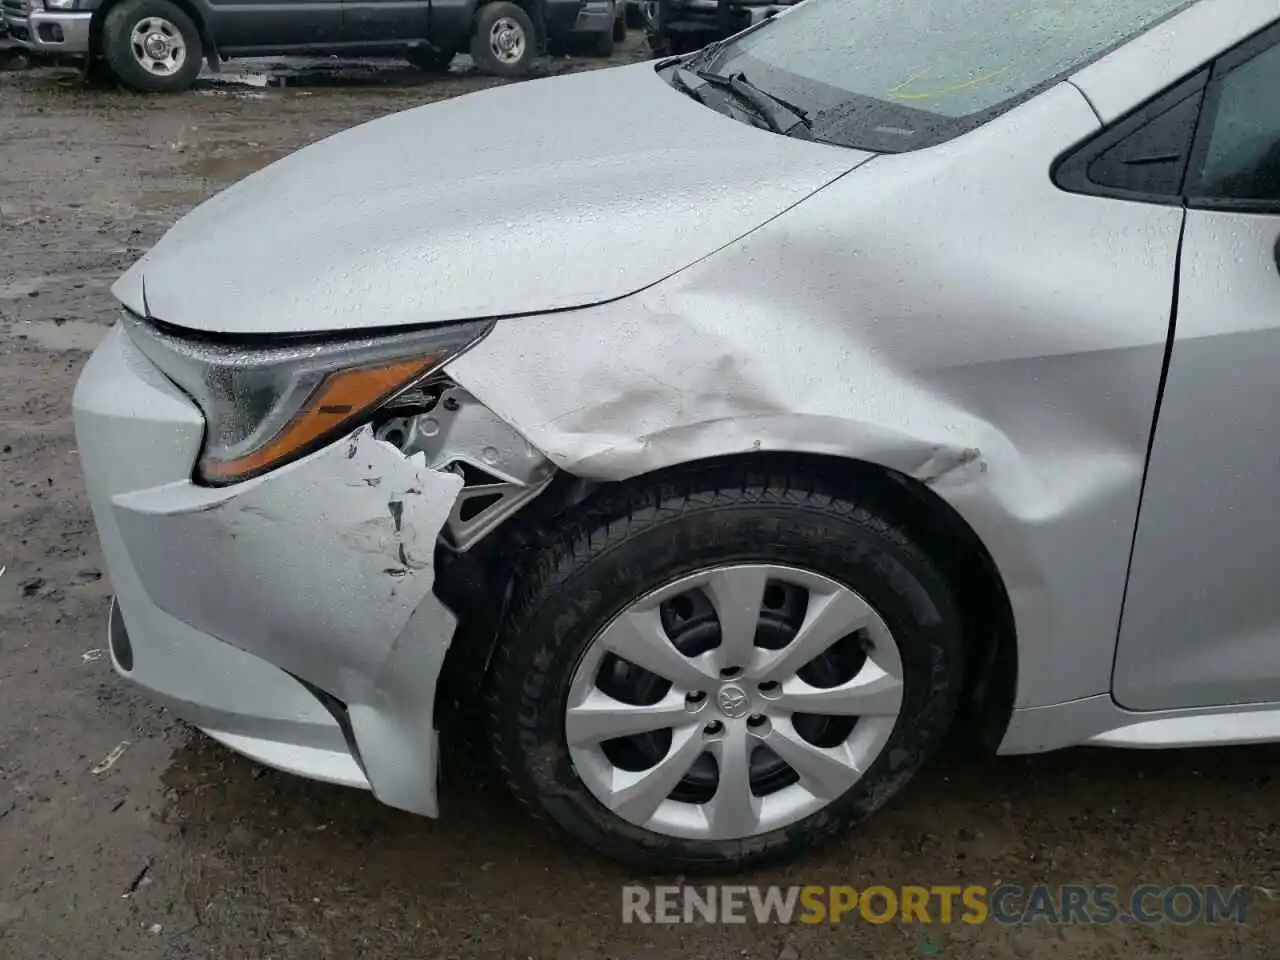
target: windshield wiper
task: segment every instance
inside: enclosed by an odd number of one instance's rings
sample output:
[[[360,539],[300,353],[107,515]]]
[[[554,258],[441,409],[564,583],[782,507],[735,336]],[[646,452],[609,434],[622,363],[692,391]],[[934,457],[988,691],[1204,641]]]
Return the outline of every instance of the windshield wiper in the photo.
[[[672,85],[680,92],[705,105],[706,101],[699,86],[692,84],[688,78],[694,75],[681,65],[676,65],[671,74]]]
[[[812,139],[811,122],[808,112],[752,84],[743,73],[724,75],[704,70],[699,70],[692,73],[707,84],[727,90],[754,107],[758,114],[774,132],[804,139]]]

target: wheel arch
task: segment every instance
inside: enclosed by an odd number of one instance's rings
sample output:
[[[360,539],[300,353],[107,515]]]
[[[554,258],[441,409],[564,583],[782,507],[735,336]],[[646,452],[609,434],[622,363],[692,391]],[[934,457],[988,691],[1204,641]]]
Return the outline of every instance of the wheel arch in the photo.
[[[465,699],[483,689],[488,675],[491,655],[505,616],[506,602],[523,558],[540,541],[540,533],[590,502],[602,489],[623,486],[645,486],[689,472],[747,463],[754,468],[804,473],[852,499],[867,497],[882,505],[941,566],[954,589],[961,610],[963,635],[968,653],[965,695],[957,727],[974,733],[968,739],[987,751],[995,751],[1011,718],[1016,695],[1018,660],[1015,620],[1004,580],[990,551],[962,515],[926,483],[874,462],[827,454],[770,452],[731,454],[670,465],[615,481],[601,482],[583,479],[562,471],[545,493],[468,554],[437,557],[437,592],[454,610],[485,610],[484,616],[461,616],[457,635],[446,659],[445,670],[464,694],[454,706],[465,709]]]

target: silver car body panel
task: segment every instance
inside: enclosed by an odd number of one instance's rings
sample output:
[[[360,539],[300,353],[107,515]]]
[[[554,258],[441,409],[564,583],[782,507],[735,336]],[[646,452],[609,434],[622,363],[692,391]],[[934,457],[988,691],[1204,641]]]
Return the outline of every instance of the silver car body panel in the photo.
[[[1183,239],[1176,332],[1151,456],[1117,652],[1114,691],[1118,702],[1137,711],[1275,700],[1280,679],[1280,591],[1276,591],[1275,572],[1280,569],[1280,512],[1276,498],[1276,474],[1280,459],[1280,423],[1274,401],[1280,366],[1280,277],[1275,254],[1280,216],[1189,210]]]
[[[1109,123],[1139,106],[1155,94],[1205,65],[1210,58],[1238,43],[1280,17],[1280,0],[1201,0],[1077,73],[1071,79],[1088,98],[1104,123]]]
[[[1062,84],[974,132],[930,150],[877,158],[741,240],[651,290],[585,311],[502,321],[479,346],[447,367],[453,377],[563,469],[592,479],[617,480],[698,458],[766,450],[827,454],[881,464],[926,482],[967,520],[994,557],[1011,598],[1019,640],[1018,706],[1042,705],[1108,691],[1130,546],[1167,336],[1181,211],[1173,207],[1109,202],[1058,191],[1047,174],[1060,151],[1100,128],[1080,91]],[[582,330],[607,330],[610,337],[582,337]]]
[[[436,814],[433,708],[436,679],[454,629],[455,618],[432,593],[434,547],[464,480],[459,475],[428,469],[423,456],[406,457],[365,428],[346,440],[256,479],[214,490],[189,481],[203,438],[203,418],[193,404],[147,361],[118,326],[95,352],[78,383],[73,401],[78,445],[105,558],[136,657],[129,677],[174,704],[176,711],[225,741],[270,763],[339,782],[366,780],[381,800],[428,815]],[[364,768],[357,769],[334,719],[294,676],[344,701]]]
[[[114,285],[113,293],[134,311],[198,331],[232,334],[320,332],[443,322],[575,307],[620,297],[656,282],[743,235],[870,157],[868,153],[781,137],[710,110],[668,86],[647,62],[635,65],[503,86],[387,116],[303,149],[232,186],[186,215]],[[548,121],[548,110],[574,117],[569,124]]]
[[[1001,754],[1034,754],[1079,745],[1086,745],[1149,749],[1238,745],[1280,741],[1280,703],[1141,712],[1123,710],[1109,693],[1059,704],[1015,710],[999,749]]]

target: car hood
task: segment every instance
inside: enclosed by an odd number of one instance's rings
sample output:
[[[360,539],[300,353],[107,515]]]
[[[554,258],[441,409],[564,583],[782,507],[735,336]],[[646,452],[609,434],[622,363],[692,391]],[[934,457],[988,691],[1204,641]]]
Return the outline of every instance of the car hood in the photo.
[[[858,151],[779,136],[721,115],[670,88],[647,62],[634,65],[507,85],[398,113],[349,130],[296,152],[239,182],[186,215],[116,283],[112,291],[131,310],[181,327],[221,334],[300,334],[431,323],[579,307],[613,299],[653,284],[747,233],[872,156]]]

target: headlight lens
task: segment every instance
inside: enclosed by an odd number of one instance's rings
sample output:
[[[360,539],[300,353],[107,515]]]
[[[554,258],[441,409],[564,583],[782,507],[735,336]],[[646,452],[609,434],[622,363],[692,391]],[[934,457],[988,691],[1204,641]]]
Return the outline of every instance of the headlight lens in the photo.
[[[289,463],[345,435],[368,420],[385,403],[416,384],[483,337],[493,325],[492,321],[469,322],[356,342],[300,341],[257,347],[178,337],[130,315],[125,326],[140,350],[197,403],[207,420],[205,442],[197,468],[197,480],[216,487],[243,481]]]
[[[64,11],[75,10],[78,0],[43,0],[43,5],[45,9],[52,10]],[[38,8],[41,3],[37,2],[32,5]]]

